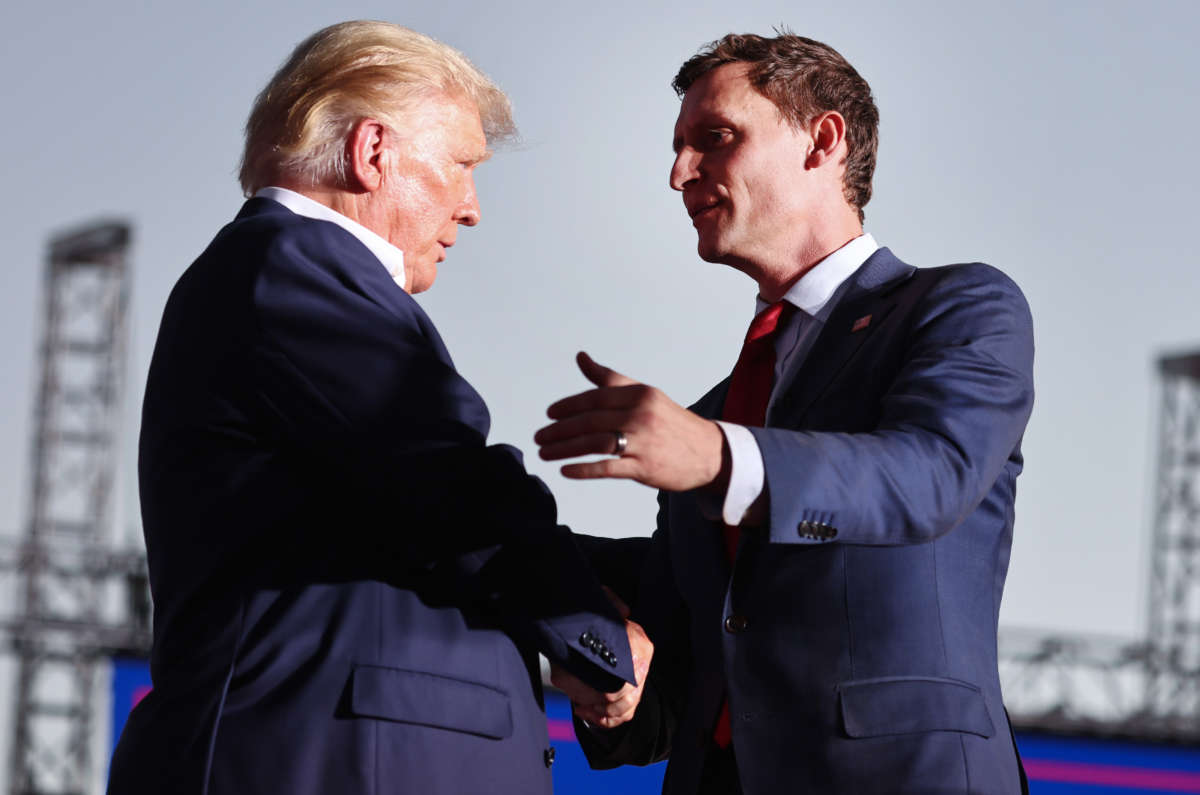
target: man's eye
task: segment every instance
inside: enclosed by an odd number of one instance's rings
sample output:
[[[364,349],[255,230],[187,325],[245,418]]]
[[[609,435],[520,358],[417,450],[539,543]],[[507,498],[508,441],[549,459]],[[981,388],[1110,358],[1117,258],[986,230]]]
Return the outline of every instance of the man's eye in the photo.
[[[730,136],[730,131],[725,129],[713,129],[707,131],[705,135],[705,141],[708,146],[717,146],[726,142]]]

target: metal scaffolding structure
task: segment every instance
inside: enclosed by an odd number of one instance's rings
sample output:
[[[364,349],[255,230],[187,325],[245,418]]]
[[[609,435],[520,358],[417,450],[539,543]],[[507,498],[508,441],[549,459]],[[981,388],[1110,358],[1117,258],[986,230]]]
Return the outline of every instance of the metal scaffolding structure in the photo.
[[[1129,724],[1143,713],[1147,644],[1100,636],[1049,636],[1034,632],[1002,628],[1000,636],[1001,653],[1000,668],[1006,701],[1015,722],[1049,731],[1072,733],[1106,733],[1106,727]]]
[[[1146,700],[1148,710],[1172,724],[1195,731],[1200,714],[1200,353],[1161,358],[1159,364],[1162,394],[1160,413],[1160,445],[1155,500],[1154,538],[1151,562],[1148,640],[1153,653],[1148,672]]]
[[[38,394],[35,401],[30,512],[25,534],[0,557],[0,567],[12,570],[16,580],[15,611],[2,626],[17,663],[9,784],[9,795],[83,795],[94,790],[97,680],[101,662],[122,650],[144,650],[149,644],[149,606],[143,553],[117,545],[111,519],[123,392],[127,318],[129,226],[122,223],[99,223],[52,239],[46,264]]]
[[[1050,635],[1008,630],[1001,633],[1001,674],[1006,702],[1017,728],[1063,733],[1119,736],[1161,742],[1200,744],[1200,353],[1162,357],[1158,362],[1162,399],[1159,417],[1159,459],[1156,477],[1147,639],[1138,641],[1073,635]]]

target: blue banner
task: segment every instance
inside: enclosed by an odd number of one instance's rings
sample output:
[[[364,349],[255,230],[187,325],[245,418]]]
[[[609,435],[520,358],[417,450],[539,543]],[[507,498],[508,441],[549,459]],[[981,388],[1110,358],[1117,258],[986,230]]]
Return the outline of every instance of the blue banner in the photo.
[[[1200,748],[1018,732],[1017,738],[1034,795],[1161,795],[1165,793],[1200,793]],[[661,791],[665,762],[644,768],[624,767],[607,771],[591,771],[575,738],[568,700],[558,692],[545,693],[549,735],[556,754],[552,770],[556,792],[572,795],[609,795],[614,791],[629,795],[655,795]],[[130,711],[151,688],[147,661],[119,657],[113,660],[111,745],[113,749]]]

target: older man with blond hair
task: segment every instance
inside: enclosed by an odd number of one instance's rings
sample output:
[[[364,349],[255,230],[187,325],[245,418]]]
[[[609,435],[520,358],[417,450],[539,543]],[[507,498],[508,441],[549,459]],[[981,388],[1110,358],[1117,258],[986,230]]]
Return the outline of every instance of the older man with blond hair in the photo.
[[[131,714],[112,763],[110,793],[141,793],[549,793],[553,752],[548,745],[536,655],[540,651],[606,696],[600,704],[617,716],[636,704],[651,648],[638,626],[621,619],[581,558],[569,531],[556,525],[554,501],[541,482],[526,473],[515,448],[486,445],[490,418],[483,400],[457,372],[434,326],[411,296],[430,287],[460,225],[474,226],[481,216],[472,175],[494,141],[515,132],[506,96],[456,50],[405,28],[379,22],[349,22],[324,29],[301,43],[259,96],[249,118],[240,180],[250,199],[178,281],[165,310],[146,387],[139,460],[142,507],[155,609],[152,691]]]

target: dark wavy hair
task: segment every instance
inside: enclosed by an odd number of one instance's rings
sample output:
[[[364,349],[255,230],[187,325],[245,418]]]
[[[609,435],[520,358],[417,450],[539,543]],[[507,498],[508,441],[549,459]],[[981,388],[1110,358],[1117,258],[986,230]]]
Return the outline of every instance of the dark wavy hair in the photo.
[[[846,138],[848,147],[843,184],[845,199],[858,210],[860,221],[872,192],[872,180],[877,157],[879,116],[869,85],[836,50],[820,42],[780,30],[773,39],[751,34],[730,34],[707,45],[683,64],[671,85],[681,98],[701,76],[725,64],[749,63],[748,78],[755,89],[774,104],[785,118],[798,127],[805,125],[821,112],[836,111],[846,120]]]

